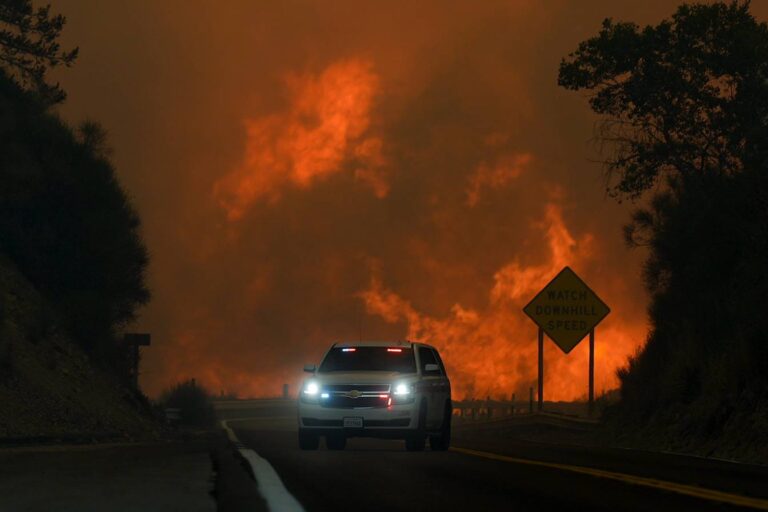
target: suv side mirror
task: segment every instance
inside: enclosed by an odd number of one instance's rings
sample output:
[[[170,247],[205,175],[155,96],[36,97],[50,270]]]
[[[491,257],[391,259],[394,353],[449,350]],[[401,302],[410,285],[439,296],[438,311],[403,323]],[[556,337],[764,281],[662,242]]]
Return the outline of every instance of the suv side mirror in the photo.
[[[430,363],[431,364],[426,364],[424,368],[425,373],[436,372],[438,372],[440,368],[438,364]]]
[[[316,365],[314,364],[305,364],[303,370],[304,372],[313,373],[316,371]]]

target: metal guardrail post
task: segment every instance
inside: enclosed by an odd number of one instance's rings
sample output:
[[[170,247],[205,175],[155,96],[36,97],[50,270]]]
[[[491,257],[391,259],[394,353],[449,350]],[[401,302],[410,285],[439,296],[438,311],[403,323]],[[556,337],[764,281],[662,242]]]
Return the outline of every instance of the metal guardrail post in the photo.
[[[532,415],[533,411],[533,387],[530,387],[529,390],[529,396],[530,394],[529,401],[529,411]]]

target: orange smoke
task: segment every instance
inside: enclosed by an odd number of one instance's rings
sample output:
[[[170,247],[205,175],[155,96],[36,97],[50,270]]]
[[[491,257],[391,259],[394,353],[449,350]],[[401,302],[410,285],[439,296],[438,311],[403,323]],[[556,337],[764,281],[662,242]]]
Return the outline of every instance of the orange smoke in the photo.
[[[466,202],[468,206],[473,207],[478,203],[482,189],[486,188],[495,189],[506,186],[521,174],[526,167],[532,160],[532,155],[525,153],[517,155],[504,155],[491,164],[485,162],[481,162],[469,177],[469,182],[467,190],[467,198]]]
[[[526,266],[515,260],[505,265],[495,273],[493,286],[488,294],[488,306],[482,311],[465,308],[456,303],[445,318],[435,318],[418,312],[410,302],[384,286],[379,276],[374,273],[367,289],[360,294],[369,313],[377,315],[389,323],[406,322],[409,339],[431,343],[440,349],[454,385],[454,396],[460,399],[465,397],[506,396],[516,393],[519,398],[527,396],[528,388],[534,386],[537,378],[537,356],[536,327],[522,312],[523,306],[566,264],[578,270],[594,259],[592,234],[587,234],[575,240],[564,223],[561,210],[556,204],[548,204],[543,222],[539,224],[546,232],[547,256],[541,264]],[[617,386],[615,371],[635,349],[643,338],[644,326],[623,324],[621,312],[615,308],[610,318],[596,329],[596,391],[600,392]],[[550,400],[571,400],[583,397],[587,389],[587,343],[582,343],[566,357],[552,342],[545,343],[545,399]],[[601,293],[599,276],[584,276],[610,305],[619,302]]]
[[[295,371],[285,370],[258,373],[235,368],[225,361],[209,357],[206,350],[211,336],[190,329],[175,333],[174,338],[176,350],[174,357],[168,357],[165,369],[168,386],[180,382],[194,378],[206,389],[213,394],[225,393],[234,394],[240,397],[270,397],[281,396],[283,383],[289,383],[294,393],[299,380]]]
[[[377,197],[384,197],[389,190],[381,170],[384,163],[381,138],[368,134],[372,104],[379,87],[379,80],[370,62],[358,59],[340,60],[329,66],[317,76],[309,74],[287,76],[285,82],[290,95],[287,111],[245,121],[247,136],[244,159],[237,168],[215,183],[214,195],[226,212],[228,220],[239,220],[253,203],[262,199],[273,202],[279,199],[281,191],[285,186],[309,187],[313,181],[341,171],[347,166],[351,167],[359,180],[371,187]]]

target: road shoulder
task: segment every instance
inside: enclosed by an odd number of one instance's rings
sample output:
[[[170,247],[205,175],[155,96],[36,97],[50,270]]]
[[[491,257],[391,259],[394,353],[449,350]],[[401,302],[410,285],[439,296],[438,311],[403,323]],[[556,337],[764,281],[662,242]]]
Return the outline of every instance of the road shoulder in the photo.
[[[55,446],[32,446],[0,449],[0,510],[48,511],[54,502],[58,512],[100,510],[123,511],[131,510],[209,512],[216,510],[216,503],[211,493],[213,487],[211,455],[214,440],[209,437],[183,441]]]

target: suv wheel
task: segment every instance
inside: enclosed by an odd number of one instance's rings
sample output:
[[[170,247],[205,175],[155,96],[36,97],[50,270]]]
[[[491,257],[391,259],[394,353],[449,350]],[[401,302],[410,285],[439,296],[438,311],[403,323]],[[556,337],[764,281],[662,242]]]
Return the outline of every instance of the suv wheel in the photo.
[[[336,434],[332,435],[327,435],[325,439],[326,439],[326,447],[330,450],[344,450],[347,442],[346,436],[342,434]]]
[[[451,433],[452,407],[449,402],[446,405],[443,420],[439,434],[434,434],[429,436],[430,446],[433,451],[447,451],[450,445]]]
[[[298,436],[299,448],[302,450],[317,450],[319,446],[319,436],[318,436],[303,429],[299,429]]]
[[[406,449],[408,451],[424,451],[426,444],[426,435],[425,430],[427,410],[426,404],[423,400],[419,410],[418,425],[414,432],[407,437],[405,441]]]

